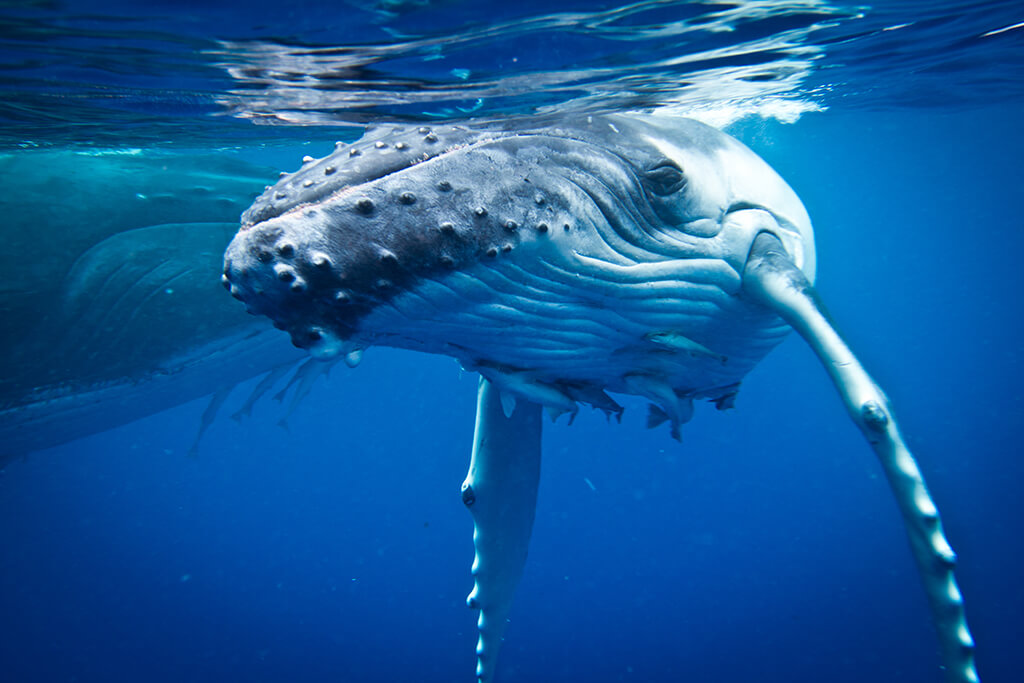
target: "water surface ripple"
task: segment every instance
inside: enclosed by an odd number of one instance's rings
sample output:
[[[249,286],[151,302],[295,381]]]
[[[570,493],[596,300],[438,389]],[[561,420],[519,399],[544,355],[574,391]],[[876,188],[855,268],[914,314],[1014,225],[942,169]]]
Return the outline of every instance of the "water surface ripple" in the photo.
[[[309,2],[294,2],[286,12],[261,0],[245,5],[213,2],[199,11],[164,0],[139,6],[115,0],[98,12],[84,1],[0,4],[0,146],[70,143],[123,146],[169,143],[172,139],[219,144],[303,135],[292,126],[362,124],[368,122],[485,118],[527,113],[667,108],[767,115],[785,119],[822,107],[951,107],[1022,98],[1024,11],[1016,0],[988,2],[907,0],[860,5],[811,0],[645,1],[622,4],[593,2],[523,2],[510,6],[480,2],[415,0],[340,4],[328,9]],[[272,132],[249,122],[285,126]]]

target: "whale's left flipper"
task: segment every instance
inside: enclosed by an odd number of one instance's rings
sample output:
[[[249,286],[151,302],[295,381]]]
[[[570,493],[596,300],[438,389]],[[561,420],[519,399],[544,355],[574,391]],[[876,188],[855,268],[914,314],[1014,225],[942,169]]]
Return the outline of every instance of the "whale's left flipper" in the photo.
[[[542,414],[540,405],[519,399],[506,417],[500,391],[488,380],[480,378],[473,451],[468,475],[462,486],[462,500],[473,515],[475,555],[472,572],[476,583],[466,602],[471,609],[479,609],[477,657],[477,680],[484,683],[493,679],[498,651],[502,640],[515,591],[523,571],[533,524],[540,471]]]
[[[811,284],[793,262],[778,239],[769,233],[761,233],[754,241],[743,276],[743,290],[747,296],[772,309],[792,326],[811,346],[827,370],[843,399],[851,417],[876,452],[900,507],[909,537],[911,549],[923,581],[939,637],[947,680],[951,683],[975,683],[978,679],[974,661],[974,643],[965,619],[963,603],[953,572],[956,557],[944,535],[937,508],[926,487],[918,467],[902,438],[886,396],[868,375],[831,323]]]

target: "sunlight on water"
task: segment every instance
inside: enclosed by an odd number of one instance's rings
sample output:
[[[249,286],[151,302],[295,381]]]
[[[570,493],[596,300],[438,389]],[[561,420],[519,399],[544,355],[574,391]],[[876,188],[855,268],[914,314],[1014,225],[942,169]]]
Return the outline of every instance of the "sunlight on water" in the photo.
[[[731,124],[750,116],[776,120],[788,124],[795,123],[803,114],[822,111],[826,108],[810,100],[776,97],[767,97],[762,99],[734,102],[722,102],[676,106],[670,105],[660,109],[658,113],[686,116],[723,130]]]
[[[858,16],[819,0],[768,1],[750,0],[736,4],[647,1],[599,12],[560,12],[434,36],[406,36],[386,44],[320,47],[299,47],[264,41],[226,41],[210,53],[237,84],[218,100],[233,115],[258,122],[310,125],[360,122],[382,116],[402,118],[418,111],[435,118],[457,118],[471,114],[485,118],[517,113],[590,112],[668,107],[677,112],[706,111],[709,120],[721,122],[752,113],[793,121],[803,112],[821,109],[801,88],[825,49],[808,40],[812,33],[837,21]],[[589,45],[589,57],[573,49],[563,52],[560,61],[537,61],[534,52],[559,46]],[[491,64],[478,60],[481,49],[496,55]]]
[[[985,102],[1023,99],[1024,88],[1015,76],[1024,68],[1019,0],[993,0],[980,7],[970,0],[880,0],[870,5],[833,0],[646,0],[613,6],[585,1],[492,3],[463,0],[344,3],[342,8],[300,0],[287,13],[263,0],[253,0],[242,9],[216,2],[198,12],[158,2],[138,4],[108,0],[99,8],[82,0],[60,3],[9,4],[0,15],[0,93],[0,147],[27,148],[65,143],[92,146],[175,146],[186,138],[193,143],[229,146],[310,140],[333,126],[360,126],[368,123],[429,122],[551,114],[666,109],[722,125],[748,114],[792,122],[805,112],[829,108],[972,107]]]

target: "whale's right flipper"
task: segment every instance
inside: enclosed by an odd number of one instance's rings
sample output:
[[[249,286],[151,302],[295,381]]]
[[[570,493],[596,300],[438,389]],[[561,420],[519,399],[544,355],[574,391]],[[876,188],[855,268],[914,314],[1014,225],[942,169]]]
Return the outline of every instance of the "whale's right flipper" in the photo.
[[[940,642],[947,681],[951,683],[975,683],[979,680],[974,661],[974,643],[965,619],[962,597],[953,573],[956,557],[944,535],[937,508],[926,487],[918,467],[902,438],[886,396],[868,375],[831,323],[811,284],[791,259],[778,239],[769,233],[761,233],[754,241],[743,276],[743,290],[746,295],[773,310],[799,332],[820,358],[842,397],[850,415],[876,452],[902,512],[914,557],[926,591]]]

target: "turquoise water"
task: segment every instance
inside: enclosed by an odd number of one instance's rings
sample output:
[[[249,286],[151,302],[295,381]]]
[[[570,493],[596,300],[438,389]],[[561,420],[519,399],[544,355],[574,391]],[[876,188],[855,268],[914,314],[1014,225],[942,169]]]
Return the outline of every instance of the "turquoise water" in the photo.
[[[805,202],[817,229],[819,290],[850,343],[889,394],[945,519],[985,681],[1017,681],[1023,512],[1019,499],[1021,271],[1024,11],[1014,3],[882,3],[872,7],[805,2],[503,4],[414,2],[317,5],[126,3],[7,4],[0,7],[0,173],[3,178],[3,404],[15,405],[32,390],[54,397],[125,376],[184,345],[233,313],[235,303],[218,287],[181,310],[182,288],[135,331],[80,307],[60,315],[76,260],[109,235],[162,224],[231,224],[262,186],[373,122],[431,122],[545,112],[671,109],[723,125],[779,169]],[[190,459],[206,399],[115,426],[150,410],[146,393],[94,424],[101,432],[59,444],[74,431],[65,423],[36,426],[7,413],[0,491],[0,656],[5,681],[471,681],[476,616],[467,609],[472,526],[457,493],[468,462],[476,379],[445,358],[374,348],[355,370],[336,369],[278,426],[291,401],[263,397],[246,420],[232,421],[256,382],[236,386]],[[627,400],[623,425],[608,424],[597,411],[546,427],[544,468],[531,553],[501,656],[502,681],[939,681],[938,649],[900,522],[881,472],[810,351],[794,336],[771,354],[745,381],[734,412],[700,408],[678,444],[665,431],[644,429],[645,405]],[[47,446],[22,455],[24,441]]]

